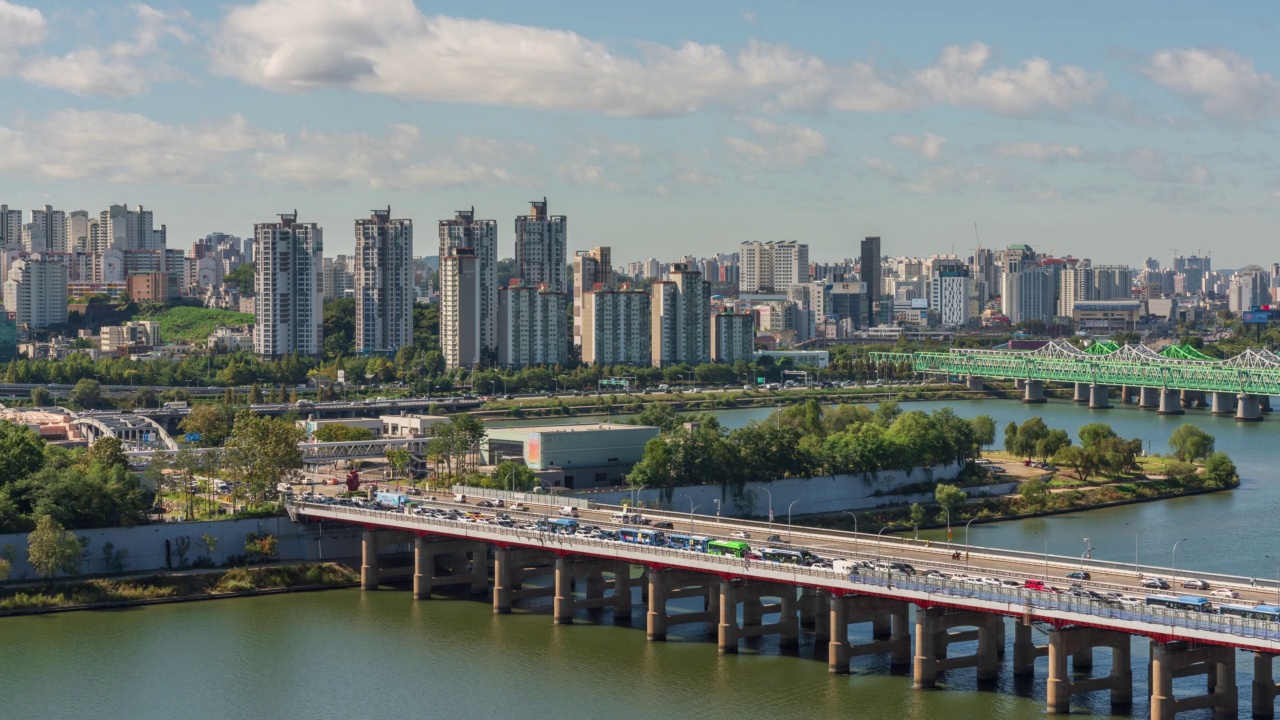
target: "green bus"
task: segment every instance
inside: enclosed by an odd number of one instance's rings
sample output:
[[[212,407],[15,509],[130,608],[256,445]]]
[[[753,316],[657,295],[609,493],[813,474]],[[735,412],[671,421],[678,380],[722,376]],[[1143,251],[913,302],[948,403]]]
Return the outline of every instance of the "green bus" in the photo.
[[[707,543],[707,548],[706,552],[713,555],[739,557],[740,558],[745,557],[750,551],[750,547],[747,543],[740,541],[714,540]]]

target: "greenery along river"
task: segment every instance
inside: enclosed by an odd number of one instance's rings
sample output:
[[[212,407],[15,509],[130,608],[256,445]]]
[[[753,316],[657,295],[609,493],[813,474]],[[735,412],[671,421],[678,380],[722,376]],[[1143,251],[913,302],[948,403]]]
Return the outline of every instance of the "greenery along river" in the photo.
[[[905,675],[890,675],[883,659],[859,659],[851,677],[827,674],[824,648],[802,645],[799,658],[779,656],[770,640],[740,656],[719,656],[701,626],[678,626],[667,643],[646,643],[639,607],[632,627],[614,626],[607,611],[600,627],[551,625],[549,605],[495,618],[484,601],[412,601],[407,590],[340,591],[0,620],[0,677],[5,677],[4,717],[77,718],[390,718],[654,718],[915,718],[926,720],[1041,717],[1043,713],[1043,672],[1033,685],[1014,684],[1006,664],[995,692],[978,691],[970,671],[951,672],[944,691],[916,692]],[[1050,426],[1074,431],[1085,422],[1105,420],[1122,436],[1149,439],[1157,453],[1176,425],[1190,421],[1208,430],[1237,463],[1244,483],[1236,491],[1063,516],[972,527],[973,543],[1038,551],[1078,555],[1089,536],[1096,557],[1131,562],[1136,538],[1142,563],[1169,564],[1172,543],[1181,538],[1176,565],[1273,578],[1277,564],[1269,559],[1280,492],[1273,464],[1280,437],[1280,419],[1245,425],[1197,414],[1171,419],[1127,408],[1093,412],[1064,402],[1032,407],[1005,400],[951,404],[962,417],[990,413],[1000,425],[1038,415]],[[1135,643],[1135,717],[1145,716],[1144,644]],[[726,426],[737,427],[768,414],[765,410],[718,412]],[[1079,706],[1077,717],[1109,712],[1104,693]],[[908,408],[932,411],[946,403],[913,403]],[[1247,706],[1247,676],[1240,678],[1242,708]],[[1107,671],[1101,653],[1095,672]]]

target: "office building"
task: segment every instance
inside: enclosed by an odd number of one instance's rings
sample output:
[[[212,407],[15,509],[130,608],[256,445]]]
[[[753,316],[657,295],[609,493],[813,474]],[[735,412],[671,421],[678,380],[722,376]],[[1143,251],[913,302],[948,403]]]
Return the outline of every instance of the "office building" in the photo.
[[[385,210],[374,210],[368,219],[357,220],[355,224],[355,345],[358,353],[384,352],[392,353],[412,343],[412,315],[415,296],[412,275],[413,224],[409,219],[392,219],[389,207]]]
[[[66,323],[68,318],[68,268],[60,260],[37,253],[16,259],[10,266],[4,288],[4,300],[5,310],[13,315],[19,329],[42,328]]]
[[[474,247],[457,246],[452,248],[441,258],[440,279],[440,307],[439,316],[441,349],[448,371],[460,368],[470,369],[479,363],[482,348],[481,335],[481,318],[482,300],[480,260]]]
[[[581,361],[593,365],[643,365],[651,362],[650,324],[651,306],[649,293],[639,290],[632,290],[630,284],[624,283],[615,290],[600,284],[583,294],[581,325]]]
[[[651,303],[651,356],[653,366],[660,367],[681,363],[693,365],[710,362],[710,288],[699,272],[682,263],[675,263],[670,270],[670,279],[653,283]]]
[[[928,309],[939,325],[946,327],[960,327],[968,324],[971,318],[971,296],[974,286],[967,263],[954,256],[934,256],[925,264],[928,272]]]
[[[322,230],[316,223],[299,223],[296,212],[280,215],[279,222],[255,224],[256,269],[254,306],[255,310],[254,343],[255,352],[266,357],[281,357],[294,353],[305,355],[319,355],[323,348],[323,295],[321,285],[323,246]]]
[[[755,331],[753,314],[749,311],[741,313],[726,312],[713,314],[710,319],[711,345],[711,361],[721,363],[733,363],[740,360],[750,362],[754,359],[754,347]]]
[[[584,298],[586,293],[594,291],[597,286],[610,291],[615,285],[615,275],[611,263],[611,249],[607,247],[597,247],[589,251],[576,251],[573,262],[573,341],[576,346],[582,347],[582,318]]]
[[[524,283],[519,279],[513,279],[508,286],[499,289],[498,348],[498,362],[506,368],[520,368],[532,365],[556,365],[566,363],[568,355],[567,299],[564,293],[553,291],[545,282],[535,287]]]
[[[792,241],[778,241],[770,242],[748,241],[742,243],[739,250],[739,291],[745,293],[784,291],[791,286],[809,281],[809,268],[808,245]]]
[[[1271,278],[1268,272],[1257,265],[1247,265],[1231,276],[1227,289],[1228,310],[1237,315],[1270,303],[1270,292]]]
[[[860,251],[860,274],[859,278],[863,284],[864,290],[868,300],[866,327],[874,327],[877,323],[876,312],[882,290],[881,277],[881,237],[867,237],[861,242]]]
[[[439,228],[441,270],[443,273],[444,257],[454,254],[456,248],[468,248],[472,250],[471,256],[475,257],[479,299],[478,316],[479,328],[478,347],[496,351],[497,339],[497,251],[497,224],[495,220],[476,220],[474,207],[466,211],[457,211],[453,219],[440,221]],[[442,297],[444,292],[442,278],[441,283]]]
[[[568,292],[565,274],[567,262],[567,220],[565,216],[549,216],[546,197],[541,201],[532,201],[529,215],[515,218],[515,255],[517,275],[530,285],[546,284],[552,292]]]

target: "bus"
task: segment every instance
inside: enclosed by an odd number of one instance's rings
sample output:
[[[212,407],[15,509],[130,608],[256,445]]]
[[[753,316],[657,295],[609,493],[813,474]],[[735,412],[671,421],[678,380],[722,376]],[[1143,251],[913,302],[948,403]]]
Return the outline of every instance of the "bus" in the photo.
[[[661,546],[666,544],[665,535],[659,531],[647,529],[625,528],[619,528],[619,540],[626,543],[639,544],[653,546]]]
[[[762,560],[771,562],[775,562],[805,566],[809,566],[818,561],[817,557],[812,553],[806,550],[798,550],[771,548],[763,548],[759,550]]]
[[[551,518],[546,523],[546,527],[547,531],[557,534],[574,534],[577,530],[579,525],[577,520],[570,518]]]
[[[1220,605],[1218,609],[1220,614],[1236,616],[1250,619],[1280,622],[1280,607],[1261,604],[1253,607],[1236,605]]]
[[[707,552],[707,546],[710,538],[704,537],[675,534],[668,536],[668,546],[677,549],[684,549],[699,552]]]
[[[1146,606],[1158,606],[1197,612],[1213,612],[1212,605],[1208,599],[1196,596],[1182,596],[1178,597],[1155,595],[1150,595],[1145,598]]]
[[[712,555],[729,556],[741,558],[746,556],[750,552],[751,548],[747,543],[740,541],[712,540],[707,543],[707,553]]]

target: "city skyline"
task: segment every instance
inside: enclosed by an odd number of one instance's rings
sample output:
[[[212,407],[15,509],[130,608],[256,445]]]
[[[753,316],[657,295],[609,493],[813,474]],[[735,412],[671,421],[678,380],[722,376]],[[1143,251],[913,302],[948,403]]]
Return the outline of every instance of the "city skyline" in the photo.
[[[981,17],[933,4],[922,11],[879,7],[873,17],[854,7],[771,9],[721,2],[690,8],[672,3],[628,15],[565,1],[532,8],[511,4],[311,1],[267,0],[227,6],[0,3],[0,16],[17,40],[0,53],[0,83],[23,104],[0,118],[0,195],[10,207],[72,210],[140,203],[162,212],[177,247],[216,230],[248,237],[254,224],[289,206],[330,230],[330,253],[352,253],[349,219],[388,203],[419,223],[437,221],[473,204],[504,223],[532,198],[547,197],[575,223],[571,250],[609,244],[619,261],[717,252],[746,240],[805,242],[816,258],[852,257],[862,236],[881,235],[903,254],[923,256],[1016,244],[1136,266],[1148,255],[1164,259],[1212,247],[1221,268],[1268,260],[1255,256],[1274,231],[1280,178],[1270,159],[1280,102],[1280,65],[1265,5],[1237,5],[1206,15],[1192,4],[1165,6],[1157,18],[1135,7],[1090,6],[1045,10],[1015,6]],[[497,241],[505,249],[516,239],[506,224]]]

